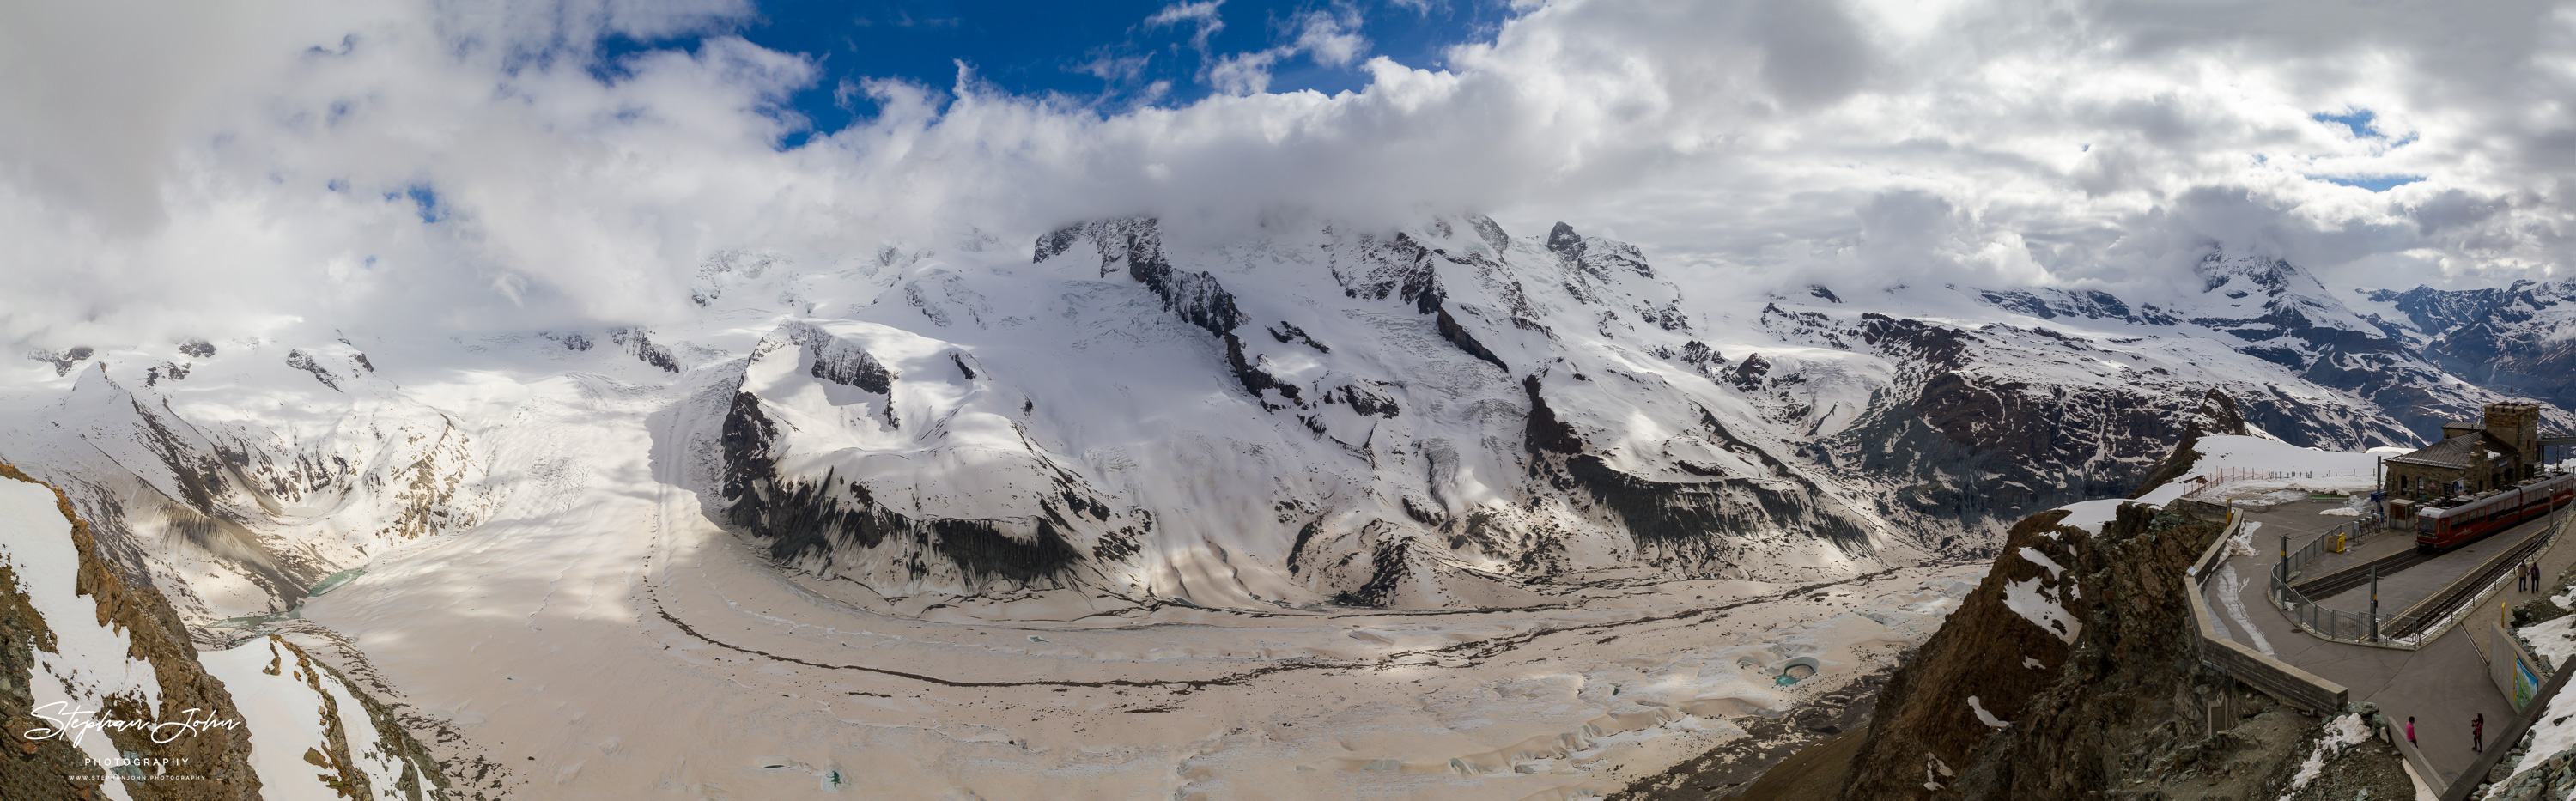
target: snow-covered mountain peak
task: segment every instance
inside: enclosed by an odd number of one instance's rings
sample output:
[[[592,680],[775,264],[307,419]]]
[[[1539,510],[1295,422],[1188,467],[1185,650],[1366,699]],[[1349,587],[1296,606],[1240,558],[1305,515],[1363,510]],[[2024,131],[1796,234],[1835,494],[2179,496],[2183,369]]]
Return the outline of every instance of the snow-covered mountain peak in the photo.
[[[190,615],[235,615],[283,608],[320,577],[407,541],[508,511],[522,489],[578,474],[578,450],[546,442],[511,411],[541,385],[617,403],[668,405],[675,485],[802,580],[890,600],[1080,594],[1101,608],[1144,608],[1176,596],[1205,605],[1360,603],[1414,607],[1530,604],[1564,576],[1646,567],[1672,576],[1824,577],[1937,552],[1976,553],[1997,525],[2029,510],[2126,492],[2219,394],[2255,428],[2305,446],[2411,443],[2417,430],[2496,396],[2451,376],[2280,260],[2218,256],[2202,262],[2201,282],[2152,299],[2104,289],[1898,287],[1882,292],[1727,293],[1728,282],[1654,266],[1640,249],[1560,223],[1527,237],[1466,214],[1392,229],[1322,224],[1200,243],[1149,217],[1085,221],[1034,236],[1024,252],[979,233],[972,248],[886,249],[839,260],[734,250],[709,257],[680,319],[433,340],[318,332],[261,341],[48,353],[11,368],[13,402],[45,425],[10,429],[0,449],[127,513],[122,537],[194,588],[176,594]]]
[[[2316,283],[2305,272],[2286,261],[2275,257],[2212,251],[2194,265],[2194,273],[2204,280],[2203,292],[2222,293],[2231,298],[2242,298],[2250,294],[2278,294],[2307,288],[2307,284]]]

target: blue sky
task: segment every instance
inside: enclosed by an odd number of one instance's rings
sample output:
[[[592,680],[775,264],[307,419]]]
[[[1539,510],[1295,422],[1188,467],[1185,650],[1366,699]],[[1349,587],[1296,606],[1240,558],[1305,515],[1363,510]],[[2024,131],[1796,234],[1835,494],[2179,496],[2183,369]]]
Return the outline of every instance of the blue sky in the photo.
[[[2413,133],[2392,142],[2384,131],[2379,130],[2376,112],[2366,109],[2348,109],[2340,113],[2318,113],[2310,117],[2320,122],[2344,126],[2356,139],[2386,141],[2389,147],[2402,147],[2418,140]],[[2424,180],[2424,175],[2369,174],[2345,176],[2317,176],[2322,180],[2335,184],[2360,188],[2373,192],[2385,192],[2391,189]]]
[[[813,126],[779,144],[791,148],[815,133],[836,131],[876,111],[866,95],[842,89],[872,79],[901,79],[944,91],[955,85],[961,62],[980,80],[1018,95],[1060,95],[1112,112],[1144,105],[1181,106],[1222,90],[1208,70],[1222,59],[1294,46],[1318,14],[1361,41],[1355,57],[1336,63],[1306,51],[1284,53],[1267,67],[1267,92],[1314,90],[1328,94],[1365,87],[1364,60],[1381,55],[1413,67],[1442,68],[1447,47],[1471,41],[1489,41],[1513,13],[1508,3],[1495,0],[1424,0],[1418,3],[1333,3],[1250,0],[1038,3],[989,0],[868,0],[852,3],[774,0],[757,3],[757,16],[727,32],[773,50],[805,54],[821,65],[821,78],[795,95],[791,106]],[[607,61],[644,48],[695,48],[704,34],[653,42],[616,38],[605,43]]]
[[[66,267],[0,273],[0,345],[48,332],[118,328],[206,332],[335,311],[437,326],[479,326],[563,302],[599,319],[646,320],[677,312],[708,253],[770,251],[824,265],[891,247],[939,249],[986,234],[1014,244],[1080,219],[1148,213],[1210,240],[1283,225],[1410,226],[1433,214],[1483,213],[1518,232],[1555,224],[1636,244],[1673,275],[1723,276],[1729,291],[1781,285],[2144,286],[2183,281],[2206,248],[2280,256],[2350,287],[2481,286],[2574,274],[2576,119],[2534,111],[2533,99],[2576,96],[2576,18],[2555,5],[2369,4],[2319,18],[2257,0],[2172,4],[1866,0],[1429,0],[1345,6],[1325,0],[1180,0],[1007,4],[994,0],[544,0],[293,3],[162,5],[145,26],[121,3],[0,3],[0,238],[13,261]],[[852,88],[874,79],[924,89],[883,110]],[[979,102],[945,103],[963,61]],[[1461,44],[1479,47],[1471,63],[1446,60]],[[1377,56],[1413,69],[1369,70]]]

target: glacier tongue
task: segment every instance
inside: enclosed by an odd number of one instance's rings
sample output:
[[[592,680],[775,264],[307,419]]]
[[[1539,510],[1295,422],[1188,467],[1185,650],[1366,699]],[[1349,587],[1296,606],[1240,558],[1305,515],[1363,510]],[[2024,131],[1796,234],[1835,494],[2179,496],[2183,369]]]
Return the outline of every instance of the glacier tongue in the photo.
[[[2056,287],[1822,287],[1760,293],[1563,224],[1529,237],[1472,215],[1389,230],[1280,226],[1251,239],[1183,244],[1162,220],[1114,219],[1066,226],[1018,252],[981,233],[943,251],[890,247],[847,261],[728,251],[709,258],[681,316],[648,326],[572,321],[542,332],[355,336],[300,324],[267,339],[56,344],[0,370],[0,455],[64,487],[120,570],[159,582],[205,643],[243,626],[366,657],[365,690],[401,689],[429,740],[524,797],[625,798],[650,790],[803,793],[865,763],[868,780],[930,795],[969,784],[1007,794],[1226,795],[1235,779],[1320,795],[1440,776],[1439,798],[1561,794],[1652,771],[1737,734],[1726,717],[1779,710],[1831,682],[1775,683],[1785,658],[1817,659],[1820,675],[1857,676],[1928,632],[1964,589],[1930,590],[1991,551],[1998,526],[2031,511],[2118,495],[2160,469],[2173,439],[2226,432],[2337,450],[2420,441],[2425,424],[2500,397],[2426,358],[2479,359],[2478,309],[2526,312],[2494,347],[2528,355],[2568,320],[2538,288],[2480,297],[2370,295],[2362,314],[2279,260],[2216,253],[2192,284],[2154,295]],[[364,576],[307,599],[325,575]]]
[[[581,468],[577,456],[528,476],[491,475],[493,437],[526,436],[506,424],[458,425],[483,384],[460,375],[598,374],[643,387],[693,386],[669,400],[710,420],[680,477],[724,520],[793,572],[896,597],[1066,592],[1131,604],[1472,606],[1520,604],[1563,576],[1641,566],[1672,576],[1782,578],[1836,575],[1984,548],[1997,527],[2029,511],[2123,492],[2153,468],[2214,392],[2253,428],[2300,445],[2347,447],[2403,441],[2494,396],[2451,376],[2279,259],[2211,253],[2194,285],[2152,298],[2054,288],[1811,288],[1795,294],[1690,294],[1636,248],[1559,223],[1542,236],[1515,236],[1472,214],[1391,230],[1283,226],[1251,239],[1180,245],[1151,217],[1067,225],[1015,253],[982,236],[948,253],[891,248],[827,271],[775,254],[722,252],[693,286],[694,320],[449,340],[323,338],[42,351],[22,369],[16,396],[46,425],[10,428],[5,446],[97,508],[121,560],[182,579],[172,595],[193,618],[288,612],[310,583],[424,536],[476,525],[520,485]]]

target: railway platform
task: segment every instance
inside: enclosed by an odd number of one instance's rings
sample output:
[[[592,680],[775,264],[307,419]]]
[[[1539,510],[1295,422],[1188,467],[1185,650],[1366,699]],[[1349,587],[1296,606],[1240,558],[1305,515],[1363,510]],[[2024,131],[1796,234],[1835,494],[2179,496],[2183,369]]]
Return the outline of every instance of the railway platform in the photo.
[[[2501,731],[2520,716],[2489,679],[2486,660],[2473,638],[2482,626],[2456,625],[2414,651],[2374,647],[2310,637],[2270,602],[2267,592],[2269,569],[2279,560],[2280,534],[2290,534],[2290,548],[2300,549],[2350,518],[2318,515],[2315,507],[2287,504],[2271,511],[2248,513],[2249,521],[2264,524],[2251,538],[2260,556],[2234,556],[2217,566],[2203,590],[2214,628],[2240,643],[2350,689],[2351,700],[2375,702],[2394,722],[2416,717],[2419,748],[2439,776],[2421,777],[2433,787],[2447,786],[2477,758],[2469,746],[2468,721],[2483,713],[2490,733]],[[2381,611],[2386,616],[2453,586],[2469,572],[2479,570],[2512,545],[2531,541],[2551,521],[2544,517],[2381,577]],[[2413,550],[2412,538],[2394,530],[2365,539],[2343,553],[2318,558],[2300,573],[2299,583],[2315,581],[2343,570]],[[2534,555],[2547,576],[2555,576],[2576,562],[2575,534]],[[2367,610],[2367,583],[2321,600],[2336,608]],[[2518,603],[2538,595],[2517,592],[2510,586],[2486,604],[2490,615],[2498,602]]]

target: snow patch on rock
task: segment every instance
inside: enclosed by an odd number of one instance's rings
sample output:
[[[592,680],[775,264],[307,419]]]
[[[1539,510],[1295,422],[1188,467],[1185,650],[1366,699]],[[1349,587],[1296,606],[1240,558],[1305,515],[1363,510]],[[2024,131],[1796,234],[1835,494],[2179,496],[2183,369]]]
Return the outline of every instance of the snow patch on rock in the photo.
[[[78,722],[82,713],[98,714],[109,697],[139,697],[160,718],[160,683],[153,665],[130,657],[131,639],[126,631],[97,623],[102,616],[95,599],[75,591],[81,564],[71,533],[71,524],[58,509],[56,495],[43,485],[0,479],[0,539],[0,563],[9,566],[31,605],[54,635],[54,650],[33,649],[37,664],[30,677],[31,712],[59,720]],[[101,766],[114,765],[121,755],[104,732],[77,730],[75,745]],[[126,798],[123,781],[101,785],[111,798]]]
[[[2294,775],[2281,799],[2288,801],[2302,788],[2321,775],[2325,760],[2334,753],[2339,753],[2343,748],[2360,743],[2370,738],[2370,730],[2358,714],[2345,714],[2325,723],[2325,733]]]
[[[2001,729],[2011,725],[2009,721],[2002,720],[1982,707],[1979,697],[1971,695],[1967,700],[1968,705],[1981,723],[1991,728]]]
[[[2117,519],[2117,510],[2122,504],[2133,502],[2125,499],[2103,499],[2070,504],[2059,508],[2070,512],[2058,525],[2073,527],[2098,534],[2105,525]]]
[[[365,707],[342,681],[299,650],[270,635],[224,651],[200,653],[199,661],[230,690],[254,745],[250,762],[260,778],[263,797],[283,801],[330,801],[344,797],[329,783],[342,781],[351,772],[363,777],[379,796],[392,797],[406,767],[393,745],[383,742]],[[344,743],[349,764],[339,764],[341,749],[334,749],[334,738]]]
[[[2019,615],[2064,641],[2072,643],[2081,632],[2081,621],[2071,614],[2052,596],[2039,577],[2021,581],[2007,583],[2005,590],[2005,604]]]

